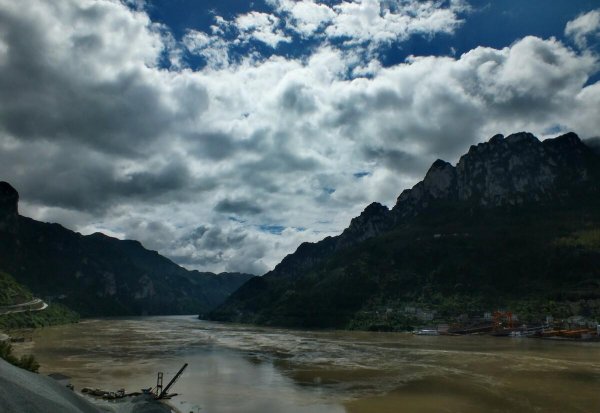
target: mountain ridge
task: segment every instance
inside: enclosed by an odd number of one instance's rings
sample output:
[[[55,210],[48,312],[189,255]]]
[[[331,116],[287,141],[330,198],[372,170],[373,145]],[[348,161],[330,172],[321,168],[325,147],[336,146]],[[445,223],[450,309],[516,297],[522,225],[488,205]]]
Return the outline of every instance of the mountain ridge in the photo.
[[[85,316],[153,314],[190,314],[209,311],[223,301],[228,295],[253,276],[249,274],[231,273],[214,274],[186,270],[155,251],[148,250],[137,240],[120,240],[101,233],[83,235],[68,229],[59,224],[39,222],[18,214],[18,192],[8,183],[0,181],[0,269],[9,273],[39,296],[62,303]]]
[[[495,135],[488,141],[470,147],[468,153],[462,156],[455,167],[442,159],[436,160],[428,170],[423,180],[408,189],[402,190],[392,210],[377,202],[370,203],[358,217],[353,218],[347,228],[338,236],[328,237],[315,243],[302,243],[294,253],[287,256],[270,273],[277,274],[294,265],[306,268],[315,263],[299,264],[295,255],[303,257],[314,253],[314,259],[308,261],[317,261],[318,257],[365,240],[386,231],[391,226],[395,225],[408,216],[413,216],[421,210],[426,209],[432,201],[458,201],[469,202],[473,189],[469,190],[463,185],[458,189],[458,178],[455,174],[461,172],[463,182],[469,171],[477,168],[467,161],[468,157],[478,156],[486,152],[490,145],[496,146],[506,144],[513,150],[518,150],[524,145],[533,146],[545,145],[550,148],[550,153],[560,158],[559,149],[570,146],[578,148],[577,153],[586,157],[592,157],[592,150],[585,145],[576,134],[572,132],[540,142],[532,133],[520,132],[505,137],[500,134]],[[539,195],[534,193],[534,198],[529,200],[519,195],[512,199],[501,198],[495,202],[488,202],[485,198],[478,203],[482,206],[518,205],[531,201],[540,201]]]
[[[404,271],[406,266],[392,258],[394,254],[402,255],[412,248],[407,235],[411,230],[418,234],[429,231],[442,236],[451,222],[463,222],[451,231],[458,238],[468,233],[469,219],[481,226],[473,229],[484,242],[496,243],[501,239],[507,243],[511,236],[502,232],[504,227],[511,227],[515,218],[526,216],[533,223],[537,209],[547,210],[547,220],[539,223],[539,228],[557,238],[563,230],[549,220],[552,213],[559,214],[567,222],[572,222],[576,200],[581,200],[583,207],[581,213],[596,217],[592,206],[599,194],[600,157],[573,133],[567,133],[556,138],[540,141],[530,133],[522,132],[505,137],[496,134],[488,141],[470,147],[454,166],[442,160],[434,162],[422,180],[411,188],[401,192],[394,207],[390,209],[377,203],[371,203],[338,237],[329,237],[316,243],[305,243],[299,246],[296,252],[287,256],[270,272],[245,284],[210,316],[214,319],[278,324],[275,307],[279,305],[279,312],[291,307],[284,303],[283,296],[293,297],[301,289],[311,290],[313,295],[304,295],[304,301],[311,301],[315,294],[321,294],[323,299],[336,301],[334,296],[320,293],[316,286],[326,284],[339,272],[340,283],[352,277],[352,286],[371,282],[372,276],[366,275],[367,279],[359,280],[349,271],[364,272],[360,268],[352,270],[338,258],[345,255],[348,261],[355,262],[349,251],[354,251],[356,256],[361,256],[373,244],[384,250],[388,247],[380,241],[387,236],[404,247],[391,250],[386,258],[395,262],[386,271]],[[424,261],[414,267],[410,276],[413,282],[421,282],[415,276],[429,267]],[[485,236],[486,222],[490,222],[489,227],[500,234],[496,239]],[[461,239],[471,249],[480,248],[474,240]],[[537,246],[546,250],[554,248],[536,239]],[[516,249],[507,248],[507,254],[512,257],[521,254]],[[304,322],[302,317],[295,317],[296,321],[279,323],[293,325]],[[379,267],[379,263],[362,264],[365,269]],[[443,255],[436,245],[426,245],[438,254]],[[537,250],[533,252],[540,264],[543,258]],[[372,283],[364,290],[380,288]],[[377,256],[377,251],[370,251],[365,256]],[[359,309],[367,298],[361,296],[360,301]],[[414,250],[413,257],[420,256],[419,250]],[[348,296],[348,304],[355,300]],[[414,259],[409,256],[403,259],[410,261]],[[460,266],[459,261],[451,264]],[[332,322],[335,327],[341,323]]]

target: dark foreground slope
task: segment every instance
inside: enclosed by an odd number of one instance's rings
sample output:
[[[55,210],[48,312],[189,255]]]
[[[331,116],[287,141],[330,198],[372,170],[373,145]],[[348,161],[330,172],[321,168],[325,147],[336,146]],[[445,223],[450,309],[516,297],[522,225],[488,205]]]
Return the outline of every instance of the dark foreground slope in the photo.
[[[10,273],[19,282],[27,286],[36,296],[61,303],[77,311],[84,316],[99,315],[172,314],[185,314],[209,311],[224,301],[227,296],[253,276],[247,274],[227,273],[217,274],[186,270],[154,251],[147,250],[138,241],[120,240],[98,233],[87,236],[71,231],[57,224],[42,223],[19,215],[17,210],[18,194],[9,184],[0,181],[0,270]]]
[[[303,244],[270,273],[248,282],[210,315],[214,319],[280,325],[318,327],[369,327],[370,323],[387,323],[394,329],[407,321],[406,309],[435,311],[439,317],[449,319],[461,313],[510,307],[529,317],[540,317],[545,314],[600,316],[600,158],[573,133],[541,142],[530,134],[522,133],[507,137],[495,136],[488,142],[472,147],[455,167],[441,160],[434,163],[423,181],[401,194],[392,211],[379,204],[371,204],[339,237],[331,237],[314,244]]]
[[[4,413],[45,413],[49,412],[72,413],[98,413],[102,411],[85,400],[78,396],[72,391],[52,379],[17,368],[0,359],[0,410]]]

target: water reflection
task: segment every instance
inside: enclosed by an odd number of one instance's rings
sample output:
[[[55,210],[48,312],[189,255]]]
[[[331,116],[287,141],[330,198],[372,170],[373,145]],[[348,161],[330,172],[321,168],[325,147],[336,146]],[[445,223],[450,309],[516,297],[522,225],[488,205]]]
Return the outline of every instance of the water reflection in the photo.
[[[340,332],[312,332],[218,324],[199,321],[192,317],[153,317],[145,318],[85,321],[77,325],[53,327],[33,332],[33,341],[21,351],[32,351],[43,365],[44,372],[60,371],[72,377],[76,387],[88,386],[115,389],[122,387],[133,390],[154,385],[157,370],[164,371],[166,380],[170,379],[184,362],[191,364],[173,390],[181,394],[171,402],[183,412],[195,411],[210,412],[347,412],[351,413],[420,412],[515,412],[532,411],[555,412],[600,412],[600,344],[557,343],[527,339],[475,337],[417,337],[413,335]]]

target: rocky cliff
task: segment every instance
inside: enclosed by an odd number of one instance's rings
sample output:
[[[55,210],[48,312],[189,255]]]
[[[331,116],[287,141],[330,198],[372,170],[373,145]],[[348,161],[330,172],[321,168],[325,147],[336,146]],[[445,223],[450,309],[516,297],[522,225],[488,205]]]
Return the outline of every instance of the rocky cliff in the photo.
[[[147,250],[137,241],[116,239],[100,233],[84,236],[56,224],[43,223],[18,215],[18,193],[7,182],[0,182],[0,269],[13,275],[17,281],[27,286],[36,295],[54,302],[62,303],[86,316],[144,314],[190,314],[208,311],[218,305],[230,294],[253,275],[231,273],[217,274],[186,270],[154,251]]]
[[[462,156],[455,167],[446,162],[439,160],[434,163],[423,180],[410,189],[403,191],[399,197],[393,211],[399,218],[417,214],[430,206],[432,202],[447,201],[456,201],[475,206],[494,207],[509,205],[520,205],[532,202],[558,202],[598,184],[590,180],[593,170],[597,169],[598,156],[573,133],[570,133],[541,142],[530,133],[523,132],[508,136],[496,135],[487,142],[472,146],[466,154]]]

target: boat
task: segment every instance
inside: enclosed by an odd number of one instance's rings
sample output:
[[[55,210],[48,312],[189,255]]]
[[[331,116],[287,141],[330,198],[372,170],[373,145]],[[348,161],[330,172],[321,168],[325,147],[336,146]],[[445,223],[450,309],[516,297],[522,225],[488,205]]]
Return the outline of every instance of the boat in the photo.
[[[439,335],[439,332],[435,329],[421,329],[414,333],[417,335],[420,335],[435,336]]]

